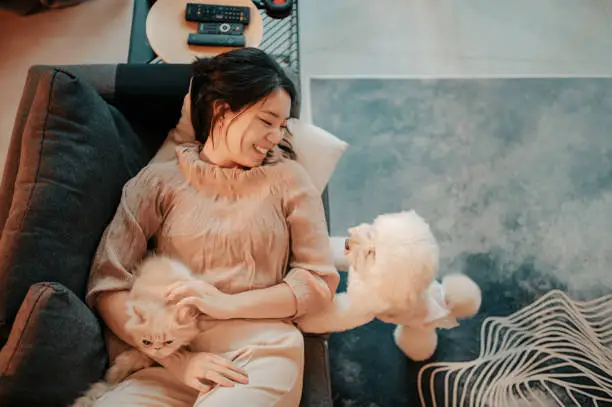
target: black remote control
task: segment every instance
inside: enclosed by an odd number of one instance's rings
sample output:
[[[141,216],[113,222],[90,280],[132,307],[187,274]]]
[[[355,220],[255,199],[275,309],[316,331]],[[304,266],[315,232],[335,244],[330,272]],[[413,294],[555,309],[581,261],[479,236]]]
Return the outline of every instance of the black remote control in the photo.
[[[187,21],[204,22],[223,22],[248,24],[250,20],[250,7],[234,6],[225,6],[197,3],[187,3],[185,13],[185,18]]]
[[[246,40],[244,35],[222,35],[208,34],[190,33],[188,37],[188,44],[193,45],[220,46],[240,47],[245,46]]]
[[[239,23],[198,23],[198,33],[203,34],[214,34],[237,35],[242,35],[244,32],[244,25]]]

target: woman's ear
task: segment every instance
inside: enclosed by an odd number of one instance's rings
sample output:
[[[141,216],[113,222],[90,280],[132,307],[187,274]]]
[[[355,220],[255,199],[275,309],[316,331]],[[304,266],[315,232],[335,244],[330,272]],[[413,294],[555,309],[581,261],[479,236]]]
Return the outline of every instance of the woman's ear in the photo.
[[[218,99],[213,102],[212,110],[213,108],[213,117],[218,117],[221,123],[223,120],[223,118],[226,112],[230,110],[230,106],[229,105],[226,101],[219,99]]]

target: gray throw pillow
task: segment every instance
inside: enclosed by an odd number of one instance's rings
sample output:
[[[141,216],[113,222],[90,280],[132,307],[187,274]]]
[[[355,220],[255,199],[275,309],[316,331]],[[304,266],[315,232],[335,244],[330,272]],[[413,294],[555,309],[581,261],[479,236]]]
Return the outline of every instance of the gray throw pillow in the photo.
[[[77,397],[88,388],[89,384],[99,379],[103,374],[106,368],[107,361],[102,329],[99,322],[86,305],[69,290],[60,284],[54,283],[38,283],[31,287],[19,311],[9,340],[0,353],[0,403],[3,407],[40,406],[68,406]]]

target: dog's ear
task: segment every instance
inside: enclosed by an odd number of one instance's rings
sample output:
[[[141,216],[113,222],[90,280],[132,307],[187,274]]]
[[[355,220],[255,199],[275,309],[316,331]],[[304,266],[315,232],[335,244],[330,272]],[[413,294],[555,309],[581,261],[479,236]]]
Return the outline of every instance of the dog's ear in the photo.
[[[376,253],[375,237],[376,231],[372,225],[367,224],[363,226],[363,232],[365,236],[365,239],[363,247],[364,251],[365,258],[372,257],[372,261],[375,257]]]
[[[349,234],[350,246],[345,253],[348,255],[349,261],[353,267],[356,267],[361,272],[366,272],[371,266],[374,261],[376,251],[374,241],[375,231],[372,225],[363,222],[362,224],[348,229]]]
[[[373,226],[367,223],[363,223],[359,225],[348,229],[349,235],[351,240],[357,243],[362,249],[371,250],[374,248],[375,231]]]
[[[376,248],[372,241],[368,243],[369,244],[364,245],[363,250],[364,256],[366,259],[375,260],[376,254]]]

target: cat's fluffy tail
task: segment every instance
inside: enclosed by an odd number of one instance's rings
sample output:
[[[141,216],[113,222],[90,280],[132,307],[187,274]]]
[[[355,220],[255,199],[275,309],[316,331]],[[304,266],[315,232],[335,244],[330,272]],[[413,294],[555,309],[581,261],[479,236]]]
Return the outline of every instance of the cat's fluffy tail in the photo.
[[[131,349],[122,353],[118,356],[113,364],[107,371],[104,380],[94,383],[87,391],[84,395],[75,400],[71,407],[92,407],[96,401],[115,386],[126,378],[132,373],[152,365],[153,361],[136,349]]]

